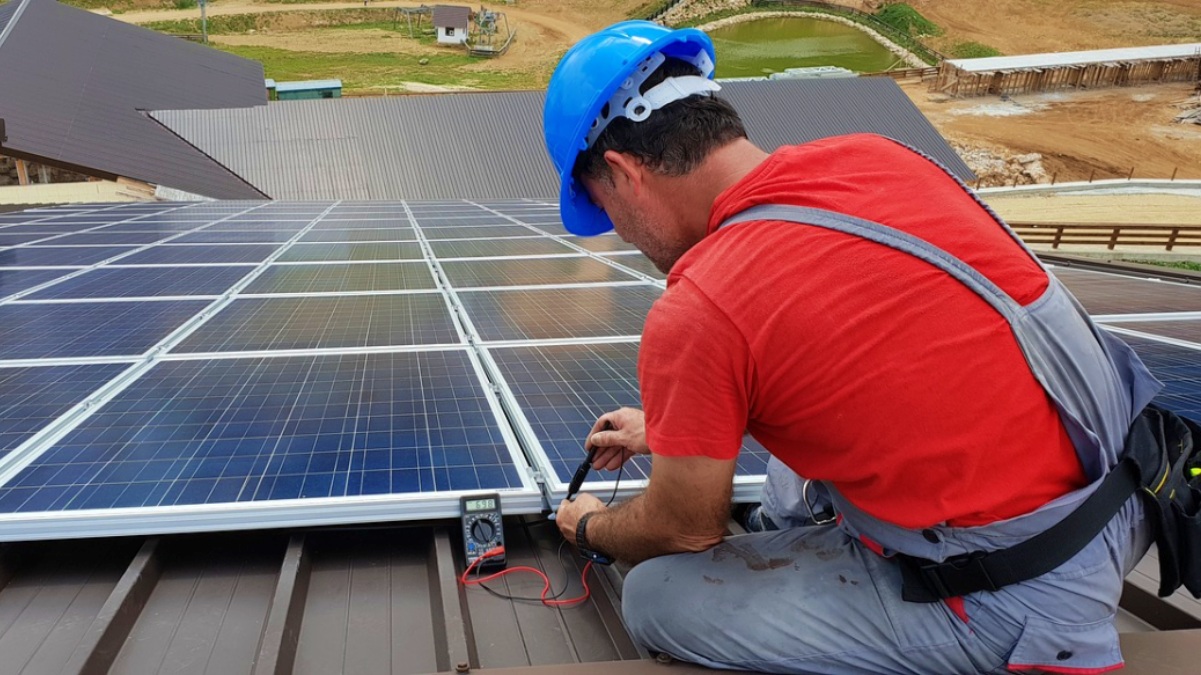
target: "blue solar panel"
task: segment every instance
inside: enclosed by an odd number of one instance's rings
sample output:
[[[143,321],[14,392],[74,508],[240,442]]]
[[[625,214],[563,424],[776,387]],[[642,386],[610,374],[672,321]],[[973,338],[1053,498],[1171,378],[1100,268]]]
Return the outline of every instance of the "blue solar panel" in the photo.
[[[532,347],[493,348],[489,350],[551,464],[560,482],[568,483],[584,455],[583,442],[598,416],[624,406],[640,407],[637,374],[637,343],[570,345]],[[743,477],[765,474],[768,452],[749,437],[738,459],[736,474]],[[650,475],[650,461],[645,458],[636,458],[626,465],[626,476],[642,480]],[[617,472],[601,472],[595,474],[598,480],[613,480]]]
[[[521,285],[623,282],[636,281],[635,277],[587,256],[558,256],[547,258],[526,258],[493,260],[483,259],[479,260],[442,262],[441,266],[450,284],[456,288]]]
[[[90,232],[77,233],[57,238],[50,242],[42,242],[57,245],[130,245],[139,246],[154,243],[168,235],[159,233],[141,232],[109,232],[102,229]]]
[[[183,264],[257,263],[263,261],[277,249],[278,245],[235,244],[231,245],[159,245],[130,256],[119,261],[120,265],[147,264],[160,265]]]
[[[429,240],[477,239],[506,238],[540,236],[539,233],[518,225],[508,225],[506,226],[488,226],[423,228],[423,232]]]
[[[174,349],[179,352],[236,351],[416,345],[425,344],[454,344],[460,341],[442,295],[438,293],[290,298],[240,298],[224,308]]]
[[[0,298],[4,298],[41,284],[56,278],[77,271],[64,269],[52,270],[25,270],[0,268]]]
[[[174,239],[169,243],[176,244],[221,243],[269,243],[280,244],[285,243],[295,236],[295,231],[260,230],[254,231],[232,230],[202,230],[202,231],[185,234]]]
[[[640,335],[649,309],[661,292],[656,286],[638,286],[472,291],[458,291],[458,296],[481,338],[486,341],[517,340]]]
[[[319,264],[271,265],[244,290],[242,294],[271,293],[298,293],[415,290],[436,288],[429,266],[423,261],[407,262],[336,264]]]
[[[519,488],[522,481],[467,355],[459,351],[440,352],[168,362],[160,363],[24,469],[0,491],[0,512],[23,512],[197,504],[467,490]]]
[[[79,298],[120,298],[201,295],[220,295],[248,274],[253,268],[246,266],[211,266],[207,267],[106,267],[89,271],[74,278],[25,297],[29,300]]]
[[[11,303],[0,307],[0,359],[27,359],[96,356],[140,355],[208,305],[210,301],[149,301],[145,302],[92,302],[57,304],[29,303]]]
[[[307,243],[340,243],[363,242],[410,241],[417,240],[417,233],[411,228],[371,229],[314,229],[302,236],[299,241]]]
[[[47,233],[10,231],[0,230],[0,246],[6,247],[30,242],[55,236],[57,234]]]
[[[129,366],[125,364],[106,364],[8,368],[0,368],[0,457],[5,455],[95,391]]]
[[[431,241],[430,245],[435,255],[440,259],[457,258],[471,258],[503,256],[544,255],[577,255],[578,252],[551,238],[513,238],[493,240],[459,240]]]
[[[1164,383],[1164,389],[1156,399],[1156,403],[1168,409],[1195,420],[1201,421],[1201,351],[1164,343],[1125,336],[1120,336],[1132,346],[1155,376]]]
[[[115,256],[132,251],[135,247],[76,246],[72,247],[45,246],[34,247],[25,247],[0,250],[0,266],[26,267],[47,266],[84,266],[94,264]]]
[[[603,235],[588,237],[566,236],[564,240],[570,243],[594,252],[633,251],[639,250],[634,245],[624,241],[617,236],[612,234]],[[541,229],[551,231],[546,228]]]
[[[619,264],[630,268],[652,277],[663,280],[666,280],[666,275],[657,269],[653,262],[640,253],[632,254],[604,254],[608,259]]]
[[[1201,287],[1093,271],[1056,267],[1052,271],[1077,298],[1092,315],[1193,311],[1201,310]]]
[[[1117,322],[1111,324],[1116,327],[1201,344],[1201,321],[1193,320],[1181,320],[1177,321],[1153,321]]]
[[[279,257],[278,262],[352,261],[370,261],[422,259],[425,255],[417,242],[386,242],[384,243],[352,244],[340,243],[295,243]]]

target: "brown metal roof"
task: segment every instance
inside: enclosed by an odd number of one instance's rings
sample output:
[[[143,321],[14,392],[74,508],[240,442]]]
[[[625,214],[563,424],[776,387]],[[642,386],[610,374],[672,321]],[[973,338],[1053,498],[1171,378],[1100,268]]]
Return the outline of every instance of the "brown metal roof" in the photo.
[[[432,19],[435,27],[467,27],[470,21],[471,11],[469,7],[448,5],[434,5],[432,12]]]
[[[558,199],[559,183],[545,152],[542,125],[543,92],[491,92],[286,102],[233,110],[181,110],[152,112],[154,118],[274,199],[467,199],[534,198]],[[895,138],[932,155],[965,181],[975,178],[967,166],[893,81],[879,77],[818,81],[723,82],[723,95],[743,114],[751,140],[770,152],[782,146],[853,132],[871,132]]]
[[[0,153],[112,177],[123,176],[217,198],[262,198],[262,194],[217,163],[148,118],[140,111],[164,108],[228,108],[266,104],[262,64],[47,0],[16,0],[0,8],[0,119],[4,119],[8,138]]]
[[[665,670],[632,642],[619,619],[621,575],[612,568],[592,575],[593,600],[578,607],[558,609],[497,598],[479,589],[466,589],[456,582],[464,564],[454,522],[436,522],[416,526],[192,535],[11,544],[0,550],[0,672],[39,675],[47,673],[203,673],[215,675],[262,675],[347,673],[411,675],[450,672],[460,665],[498,675],[697,675],[709,671],[678,663]],[[1195,616],[1178,631],[1147,633],[1149,626],[1125,611],[1118,617],[1130,673],[1195,673],[1192,653],[1201,642],[1201,622]],[[566,596],[578,595],[581,559],[566,548],[563,558],[571,573],[555,558],[561,541],[555,527],[537,519],[505,520],[509,565],[531,565],[545,570],[556,584],[569,580]],[[537,595],[542,585],[533,575],[514,575],[494,583],[497,590],[514,595]],[[1156,605],[1142,608],[1154,615]]]

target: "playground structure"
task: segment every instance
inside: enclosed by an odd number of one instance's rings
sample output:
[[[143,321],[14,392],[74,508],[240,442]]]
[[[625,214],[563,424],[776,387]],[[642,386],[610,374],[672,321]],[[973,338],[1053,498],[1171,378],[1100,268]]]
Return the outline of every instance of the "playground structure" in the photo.
[[[510,28],[505,13],[486,9],[482,4],[479,11],[473,13],[472,31],[467,42],[468,55],[494,58],[507,52],[516,36],[516,31]]]

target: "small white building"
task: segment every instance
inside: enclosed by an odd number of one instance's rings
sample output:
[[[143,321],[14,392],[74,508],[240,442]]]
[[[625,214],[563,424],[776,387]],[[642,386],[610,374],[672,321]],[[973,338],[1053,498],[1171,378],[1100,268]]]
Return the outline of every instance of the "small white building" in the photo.
[[[463,6],[443,5],[437,5],[433,7],[432,14],[433,23],[436,29],[437,42],[441,44],[461,44],[467,41],[471,16],[471,8]]]

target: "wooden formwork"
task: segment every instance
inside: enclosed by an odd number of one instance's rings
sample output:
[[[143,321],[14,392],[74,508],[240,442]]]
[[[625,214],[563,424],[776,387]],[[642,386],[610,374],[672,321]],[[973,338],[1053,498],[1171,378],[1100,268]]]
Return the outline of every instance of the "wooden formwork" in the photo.
[[[1167,82],[1186,82],[1195,80],[1201,66],[1201,56],[1197,57],[1139,61],[1107,62],[1082,65],[1032,66],[1027,68],[978,72],[967,71],[946,60],[941,64],[935,86],[937,91],[956,97],[970,97],[990,95],[1008,95],[1070,89],[1115,87]]]

